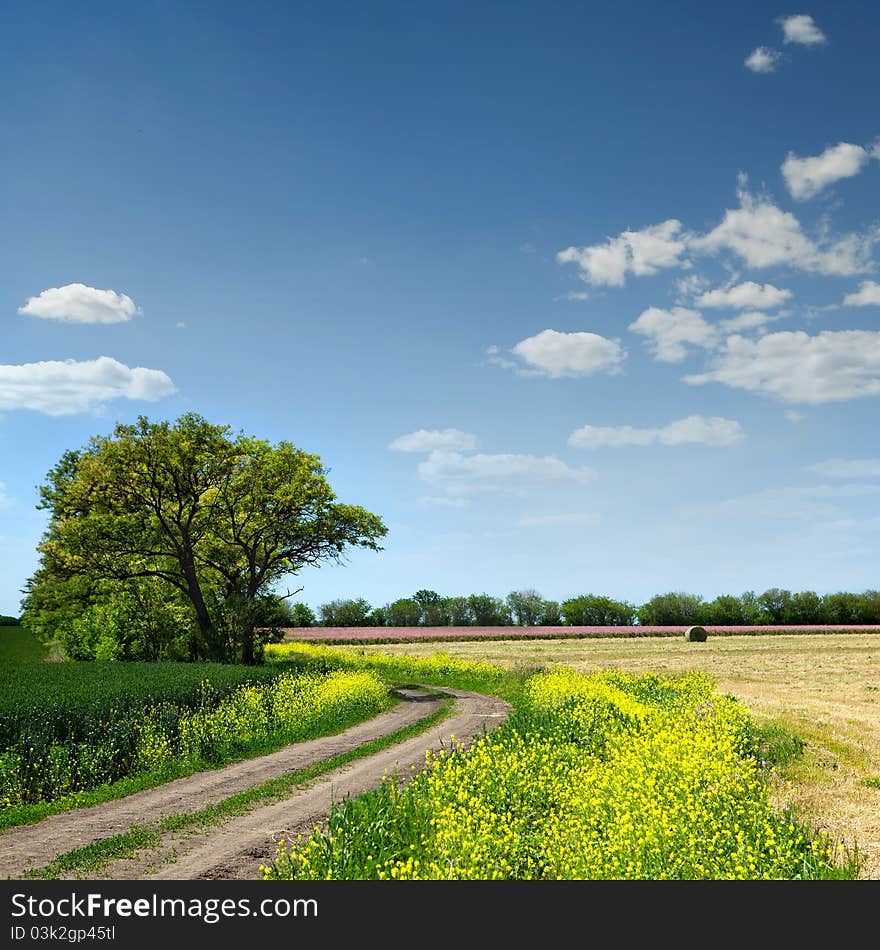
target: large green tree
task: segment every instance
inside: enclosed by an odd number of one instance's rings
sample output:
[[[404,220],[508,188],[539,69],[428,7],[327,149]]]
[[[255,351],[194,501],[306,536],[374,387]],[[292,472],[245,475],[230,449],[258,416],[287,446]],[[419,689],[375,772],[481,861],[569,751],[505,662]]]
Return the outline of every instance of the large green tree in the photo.
[[[378,542],[388,532],[380,517],[358,506],[337,502],[320,459],[283,440],[275,444],[211,423],[196,413],[185,414],[173,424],[140,417],[135,425],[118,424],[111,436],[94,437],[82,450],[68,451],[48,474],[39,507],[50,511],[49,525],[39,548],[42,569],[54,577],[81,577],[93,582],[155,578],[179,595],[191,610],[199,633],[198,655],[214,661],[258,662],[261,646],[259,632],[266,623],[271,587],[304,567],[339,560],[350,545],[380,550]]]

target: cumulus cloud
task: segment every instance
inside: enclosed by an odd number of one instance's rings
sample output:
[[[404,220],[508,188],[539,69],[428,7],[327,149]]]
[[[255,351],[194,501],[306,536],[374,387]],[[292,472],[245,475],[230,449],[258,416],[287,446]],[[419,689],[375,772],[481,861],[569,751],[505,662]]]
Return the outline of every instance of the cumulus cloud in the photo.
[[[646,428],[637,428],[628,425],[609,427],[587,425],[572,432],[567,442],[571,447],[592,449],[610,447],[661,445],[674,446],[686,444],[701,444],[717,447],[732,445],[744,440],[745,434],[739,422],[721,417],[706,417],[699,415],[692,416],[671,422],[662,427]]]
[[[467,450],[475,449],[477,445],[477,437],[473,434],[452,428],[439,430],[435,429],[431,430],[421,429],[398,437],[389,444],[388,449],[405,452],[419,452]]]
[[[688,354],[688,345],[706,348],[714,346],[717,341],[717,330],[703,319],[699,312],[682,307],[675,307],[669,310],[655,307],[651,307],[642,312],[638,319],[629,325],[628,330],[644,336],[657,361],[671,363],[681,362]]]
[[[804,232],[798,219],[792,213],[783,211],[767,199],[751,195],[741,186],[738,191],[741,207],[727,210],[721,222],[707,234],[692,239],[688,245],[694,250],[715,253],[725,250],[733,252],[749,266],[756,269],[785,265],[801,270],[829,275],[844,276],[871,270],[871,252],[880,235],[876,229],[865,235],[848,234],[833,241],[823,235],[820,242],[814,242]]]
[[[703,292],[709,286],[709,282],[705,277],[693,273],[677,279],[674,283],[677,301],[682,301],[696,296]]]
[[[583,280],[595,285],[624,286],[628,274],[639,276],[656,274],[661,269],[684,266],[686,262],[682,258],[687,245],[680,220],[670,219],[659,224],[647,227],[639,231],[626,230],[616,237],[608,238],[604,243],[579,248],[572,246],[557,253],[556,258],[559,263],[573,263],[579,266]]]
[[[880,305],[880,284],[870,280],[861,282],[858,291],[848,294],[844,297],[843,304],[846,306],[869,306]]]
[[[597,373],[619,374],[626,355],[618,340],[612,340],[591,332],[563,332],[547,329],[534,336],[523,340],[512,347],[511,353],[522,361],[522,366],[507,360],[496,359],[501,365],[516,367],[525,374],[546,376],[551,378],[592,376]]]
[[[880,478],[880,458],[866,458],[856,459],[835,458],[807,466],[806,469],[828,478],[851,478],[855,479],[868,478]]]
[[[30,297],[24,305],[18,309],[18,313],[45,319],[51,319],[80,324],[110,324],[128,321],[141,312],[129,296],[110,290],[96,289],[80,283],[72,283],[62,287],[45,289],[37,297]]]
[[[458,452],[436,451],[418,466],[419,476],[425,481],[442,488],[452,497],[483,493],[524,494],[529,488],[570,482],[583,483],[595,477],[595,473],[586,467],[572,468],[555,456],[539,456],[520,454],[478,454],[466,456]]]
[[[763,46],[759,46],[751,52],[749,56],[745,59],[744,64],[750,70],[757,73],[769,73],[775,71],[778,63],[781,58],[781,53],[774,49]]]
[[[826,149],[819,155],[800,158],[790,151],[781,167],[781,171],[789,192],[795,199],[804,200],[814,196],[827,186],[837,181],[857,175],[867,163],[870,157],[869,151],[861,146],[849,143],[841,143]]]
[[[16,365],[0,365],[0,409],[29,409],[55,416],[65,415],[93,410],[115,399],[124,398],[134,400],[156,401],[175,392],[176,388],[169,377],[162,371],[140,367],[130,368],[114,359],[104,356],[90,361],[48,361]]]
[[[792,297],[791,290],[778,288],[768,283],[761,285],[751,280],[725,288],[717,288],[702,294],[694,301],[697,306],[712,308],[726,308],[730,309],[763,308],[774,309]]]
[[[785,402],[817,405],[876,395],[880,395],[880,331],[824,331],[813,337],[802,331],[767,334],[754,341],[738,335],[729,336],[709,372],[685,376],[684,381],[695,386],[717,381],[730,387],[772,396]]]
[[[784,42],[810,46],[823,44],[827,43],[827,38],[815,22],[811,15],[803,14],[797,14],[779,19],[784,35]]]
[[[720,321],[719,326],[722,330],[729,332],[744,332],[744,331],[761,329],[768,323],[778,319],[780,315],[771,315],[758,311],[749,311],[732,318]]]

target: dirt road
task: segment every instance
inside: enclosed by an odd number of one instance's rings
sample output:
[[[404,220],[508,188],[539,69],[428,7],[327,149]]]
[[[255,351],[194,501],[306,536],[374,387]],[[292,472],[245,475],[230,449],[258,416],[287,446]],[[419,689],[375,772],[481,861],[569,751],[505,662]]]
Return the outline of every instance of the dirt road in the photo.
[[[200,834],[166,835],[160,850],[112,862],[98,879],[181,879],[258,878],[260,865],[271,860],[277,839],[308,831],[328,816],[333,802],[378,786],[384,774],[405,776],[424,765],[426,751],[451,747],[452,741],[464,743],[502,722],[511,708],[502,700],[456,689],[443,689],[457,701],[453,714],[421,735],[329,773],[283,801],[261,807]],[[241,791],[356,748],[430,716],[440,705],[443,699],[417,690],[398,690],[403,701],[392,710],[337,735],[289,746],[272,754],[192,776],[112,802],[51,817],[36,824],[14,828],[0,835],[0,878],[19,878],[29,869],[43,868],[59,855],[107,837],[127,832],[133,824],[152,824],[169,815],[195,811]]]

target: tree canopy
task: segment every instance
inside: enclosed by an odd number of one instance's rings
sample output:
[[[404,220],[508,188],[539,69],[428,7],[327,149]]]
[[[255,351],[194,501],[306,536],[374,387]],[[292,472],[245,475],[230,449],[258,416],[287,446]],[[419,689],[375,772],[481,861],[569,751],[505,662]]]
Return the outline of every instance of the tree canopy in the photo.
[[[388,532],[380,517],[361,507],[337,501],[320,458],[282,440],[276,444],[241,433],[233,434],[229,426],[212,424],[196,413],[187,413],[173,424],[140,417],[136,424],[117,424],[112,435],[94,437],[83,449],[66,452],[42,485],[40,508],[50,511],[50,522],[39,548],[42,566],[29,585],[28,596],[39,601],[40,584],[82,578],[93,584],[119,581],[134,591],[146,578],[163,586],[175,601],[186,605],[197,627],[194,656],[215,661],[257,662],[261,651],[260,628],[278,608],[270,592],[274,584],[306,567],[340,559],[352,545],[381,551],[378,541]]]

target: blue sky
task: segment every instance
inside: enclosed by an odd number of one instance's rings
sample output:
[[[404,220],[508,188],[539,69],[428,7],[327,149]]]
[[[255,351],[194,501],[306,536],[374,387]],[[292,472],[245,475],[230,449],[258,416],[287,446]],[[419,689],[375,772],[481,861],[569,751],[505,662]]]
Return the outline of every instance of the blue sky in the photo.
[[[552,599],[594,591],[638,602],[672,588],[712,596],[778,586],[822,592],[878,587],[880,458],[876,435],[880,389],[880,159],[876,64],[880,11],[875,3],[836,2],[789,8],[758,2],[723,5],[689,2],[368,4],[8,2],[0,12],[0,192],[4,237],[0,266],[0,613],[16,613],[45,522],[36,489],[63,452],[138,416],[170,420],[187,411],[320,454],[339,498],[381,514],[390,530],[382,553],[361,552],[290,580],[313,608],[335,597],[363,596],[376,605],[426,587],[451,595],[534,587]]]

